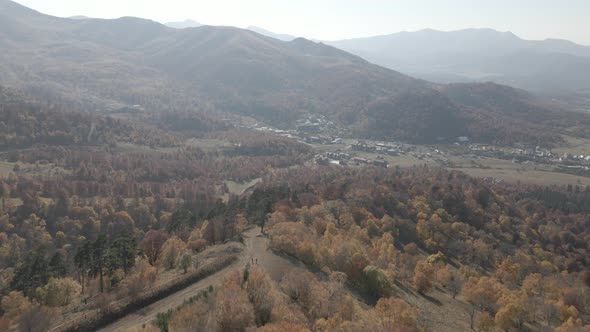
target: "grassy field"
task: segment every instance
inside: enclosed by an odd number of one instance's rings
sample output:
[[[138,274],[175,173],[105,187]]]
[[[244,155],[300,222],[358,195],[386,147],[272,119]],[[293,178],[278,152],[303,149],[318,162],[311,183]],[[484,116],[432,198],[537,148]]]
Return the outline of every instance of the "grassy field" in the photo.
[[[204,139],[190,138],[192,139],[187,139],[184,143],[185,146],[192,147],[197,147],[207,152],[211,151],[215,151],[221,149],[230,147],[234,146],[230,142],[222,140],[216,139]],[[180,147],[173,147],[161,148],[163,147],[153,148],[148,146],[135,144],[126,142],[118,142],[116,147],[117,151],[124,152],[152,153],[171,153],[177,151]]]
[[[232,181],[224,181],[227,186],[230,193],[236,195],[241,195],[247,190],[257,184],[261,181],[261,178],[257,178],[248,182],[240,183]]]
[[[392,167],[396,166],[403,167],[409,167],[419,165],[435,165],[435,163],[431,161],[418,159],[410,155],[392,156],[384,155],[386,156],[382,156],[384,160],[388,161]],[[358,157],[370,159],[376,159],[377,154],[362,152],[354,152]]]
[[[553,171],[554,167],[547,165],[541,165],[514,163],[509,160],[490,158],[472,158],[460,156],[447,156],[452,166],[447,168],[462,171],[472,176],[482,178],[489,177],[502,180],[511,183],[518,183],[550,186],[555,185],[590,185],[590,178],[581,176],[577,176]],[[410,167],[416,165],[439,165],[435,162],[427,159],[422,160],[406,154],[398,157],[384,156],[391,166]],[[328,145],[326,146],[315,146],[319,152],[342,150],[355,156],[370,159],[374,159],[378,154],[346,150],[346,145]],[[554,152],[567,151],[572,151],[577,148],[581,151],[578,153],[585,153],[590,154],[590,140],[572,140],[568,141],[571,146],[567,148],[555,149]]]
[[[239,196],[245,193],[245,192],[263,180],[261,178],[257,178],[250,181],[245,182],[241,183],[228,180],[223,182],[228,188],[229,193],[223,193],[220,198],[225,202],[229,202],[230,194],[237,195]],[[223,192],[222,187],[217,188],[222,192]]]
[[[464,168],[457,168],[455,169],[476,177],[490,177],[503,180],[512,183],[517,183],[541,185],[549,186],[556,185],[566,185],[568,184],[585,186],[590,184],[590,178],[549,171],[529,170],[499,169]]]
[[[570,136],[566,136],[565,139],[568,145],[568,146],[561,147],[551,150],[556,153],[562,154],[565,153],[590,155],[590,139],[572,137]]]
[[[218,139],[201,139],[193,138],[186,141],[185,145],[192,147],[197,147],[205,151],[213,151],[218,150],[224,148],[228,148],[234,146],[230,142]]]
[[[18,164],[19,169],[16,173],[21,176],[32,177],[30,178],[39,177],[46,177],[44,178],[55,176],[66,175],[72,172],[54,164],[50,163],[13,163],[4,161],[0,161],[0,177],[7,177],[10,173],[14,172],[14,166]]]
[[[408,155],[395,156],[384,155],[383,159],[389,162],[391,166],[409,167],[417,165],[431,164],[434,165],[435,163],[425,160],[421,160],[412,156]],[[358,151],[351,151],[346,149],[348,145],[344,144],[333,144],[331,145],[314,145],[314,148],[320,152],[334,152],[338,150],[343,151],[352,155],[355,156],[368,159],[373,159],[379,156],[375,153],[373,153]]]
[[[20,169],[18,172],[19,175],[33,178],[37,177],[48,178],[68,175],[71,174],[71,170],[66,169],[55,165],[51,163],[37,163],[33,164],[29,163],[19,163]]]
[[[12,171],[14,167],[14,163],[0,161],[0,177],[5,177],[9,175]]]
[[[458,156],[449,157],[449,161],[457,168],[482,168],[505,169],[511,170],[524,169],[531,169],[539,168],[539,165],[536,166],[524,164],[514,163],[510,160],[497,159],[493,158],[486,158],[476,159]]]
[[[457,157],[448,158],[453,162],[453,169],[461,171],[475,177],[489,177],[503,180],[512,183],[519,183],[551,186],[554,185],[590,185],[590,178],[586,177],[567,174],[554,171],[553,167],[549,165],[538,165],[514,163],[512,161],[490,158],[486,158],[474,160],[469,158]]]
[[[153,148],[149,146],[143,145],[139,145],[131,143],[125,142],[117,142],[116,150],[120,152],[135,153],[143,153],[147,154],[162,153],[169,153],[174,152],[179,149],[176,147],[162,148],[164,147]]]

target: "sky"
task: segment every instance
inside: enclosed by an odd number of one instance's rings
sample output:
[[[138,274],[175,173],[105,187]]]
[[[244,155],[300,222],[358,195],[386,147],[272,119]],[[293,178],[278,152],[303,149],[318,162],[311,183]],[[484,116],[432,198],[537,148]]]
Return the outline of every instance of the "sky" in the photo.
[[[16,0],[21,4],[47,14],[64,17],[79,15],[101,18],[117,18],[123,16],[132,16],[146,18],[161,22],[178,21],[192,19],[203,24],[245,27],[251,25],[259,26],[274,32],[324,40],[335,40],[393,33],[401,31],[415,31],[427,28],[448,31],[469,28],[491,28],[501,31],[510,31],[525,39],[536,39],[557,38],[570,40],[581,44],[590,45],[590,0],[290,0],[164,0]]]

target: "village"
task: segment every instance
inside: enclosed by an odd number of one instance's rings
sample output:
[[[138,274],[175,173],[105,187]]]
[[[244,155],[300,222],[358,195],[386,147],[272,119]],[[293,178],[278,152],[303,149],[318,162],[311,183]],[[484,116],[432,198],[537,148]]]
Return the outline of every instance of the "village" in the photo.
[[[297,120],[293,129],[284,130],[266,126],[253,125],[249,128],[274,134],[296,140],[300,142],[317,148],[317,153],[313,160],[318,165],[335,165],[343,167],[368,166],[387,168],[396,164],[392,161],[404,157],[411,158],[417,163],[434,164],[444,167],[454,167],[454,161],[458,158],[476,163],[488,159],[506,160],[516,164],[549,168],[565,173],[590,174],[590,154],[586,155],[572,151],[560,154],[540,146],[529,146],[507,147],[476,143],[472,143],[468,137],[457,137],[453,144],[443,144],[434,146],[409,144],[400,142],[349,138],[345,131],[321,115],[313,115],[301,120]]]
[[[470,144],[463,155],[465,156],[494,158],[497,159],[510,160],[514,163],[549,165],[555,166],[561,169],[575,169],[588,171],[590,168],[590,155],[578,154],[574,152],[568,152],[561,154],[555,153],[550,150],[539,146],[533,147],[514,148],[508,147],[497,147],[489,145],[479,144]]]
[[[285,130],[273,128],[269,126],[260,126],[256,125],[250,128],[255,130],[273,133],[277,135],[293,139],[318,148],[318,152],[314,158],[314,162],[319,165],[358,166],[374,166],[384,168],[388,168],[391,164],[385,157],[398,157],[406,155],[425,162],[436,163],[443,165],[447,165],[449,161],[440,150],[426,146],[412,145],[399,142],[391,142],[367,140],[357,140],[343,137],[345,132],[332,122],[319,115],[296,121],[295,129]]]

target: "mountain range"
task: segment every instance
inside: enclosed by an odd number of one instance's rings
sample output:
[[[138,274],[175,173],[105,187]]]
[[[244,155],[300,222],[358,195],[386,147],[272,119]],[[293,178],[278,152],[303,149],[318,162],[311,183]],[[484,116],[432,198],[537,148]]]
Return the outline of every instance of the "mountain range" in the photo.
[[[420,80],[371,63],[360,57],[328,45],[299,38],[286,42],[247,30],[229,27],[202,26],[190,29],[174,29],[153,21],[129,17],[112,20],[95,19],[81,20],[63,19],[42,14],[8,0],[0,0],[0,47],[4,50],[0,55],[0,84],[21,90],[40,99],[62,103],[85,109],[102,110],[113,104],[141,105],[150,111],[191,110],[213,113],[232,113],[251,117],[281,127],[290,127],[295,120],[310,114],[322,114],[361,137],[396,139],[420,143],[451,141],[465,135],[479,141],[512,144],[519,142],[548,145],[558,143],[562,133],[578,134],[581,125],[589,123],[587,115],[562,111],[540,101],[526,92],[491,83],[443,85]]]
[[[403,32],[380,36],[327,42],[329,44],[360,56],[374,63],[403,72],[416,77],[443,83],[454,82],[491,81],[537,92],[590,92],[590,47],[576,44],[566,40],[548,39],[540,41],[524,40],[509,32],[500,32],[490,29],[469,29],[446,32],[426,29],[415,32]]]

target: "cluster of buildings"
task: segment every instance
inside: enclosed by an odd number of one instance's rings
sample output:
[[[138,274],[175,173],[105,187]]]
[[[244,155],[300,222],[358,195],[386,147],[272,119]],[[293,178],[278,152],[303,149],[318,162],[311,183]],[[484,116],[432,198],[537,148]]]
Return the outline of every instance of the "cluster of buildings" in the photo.
[[[322,165],[338,165],[342,166],[369,165],[386,168],[390,166],[383,156],[390,156],[409,155],[417,159],[448,166],[450,162],[446,153],[435,148],[405,144],[394,142],[384,142],[368,140],[359,140],[352,143],[348,148],[352,151],[363,152],[378,155],[373,159],[368,159],[338,150],[334,152],[327,152],[316,156],[315,163]],[[458,137],[455,144],[458,150],[450,149],[452,153],[474,158],[492,158],[508,160],[519,163],[527,163],[556,165],[563,169],[575,169],[590,170],[590,155],[565,154],[561,155],[555,154],[551,150],[538,146],[526,146],[519,148],[499,147],[483,144],[473,144],[468,137]],[[314,115],[296,121],[295,129],[283,130],[255,125],[254,129],[273,133],[282,136],[294,139],[307,144],[329,145],[334,144],[345,144],[341,131],[333,122],[320,115]],[[138,111],[140,107],[135,107],[134,111]]]
[[[294,135],[302,142],[310,144],[321,144],[325,145],[334,144],[342,144],[343,140],[338,134],[339,130],[332,121],[327,120],[324,116],[320,115],[310,116],[304,119],[297,120],[295,126]]]
[[[316,117],[310,117],[302,119],[297,120],[295,126],[297,131],[307,133],[313,134],[317,134],[323,132],[329,127],[333,126],[332,122],[327,120],[322,116],[318,116]]]
[[[329,165],[352,166],[367,166],[372,165],[377,167],[388,168],[390,163],[382,158],[384,157],[378,157],[375,159],[370,159],[359,157],[351,157],[350,154],[339,151],[336,152],[327,152],[316,156],[315,160],[317,164],[322,165]]]
[[[502,179],[490,177],[485,177],[484,176],[483,181],[489,184],[499,184],[504,182],[504,180]]]
[[[491,146],[483,144],[471,144],[468,148],[469,153],[476,156],[481,156],[500,159],[511,160],[518,162],[541,162],[550,163],[560,160],[559,156],[547,149],[539,146],[524,148],[504,148]]]
[[[564,170],[575,170],[590,171],[590,155],[578,154],[580,155],[565,153],[559,159],[561,163],[558,167]]]
[[[143,106],[139,105],[133,105],[115,104],[111,104],[106,107],[105,110],[106,113],[114,114],[133,113],[138,113],[145,112],[146,110]]]
[[[567,161],[580,162],[585,163],[583,162],[590,163],[590,155],[582,155],[584,154],[577,155],[573,155],[565,152],[561,158],[562,161]]]
[[[341,129],[332,122],[322,115],[310,115],[305,118],[297,120],[295,124],[295,129],[297,132],[309,134],[329,134],[333,135],[337,133],[341,133]]]
[[[538,146],[534,148],[516,149],[512,150],[512,155],[526,157],[524,158],[535,159],[554,159],[558,156],[554,154],[549,150]]]
[[[401,152],[406,152],[409,150],[404,146],[399,144],[391,143],[370,143],[358,141],[351,144],[351,149],[355,151],[359,151],[371,153],[376,153],[386,155],[395,156],[399,156]]]
[[[436,163],[443,165],[449,164],[449,159],[445,156],[445,152],[439,150],[435,148],[390,142],[377,142],[364,140],[355,142],[349,147],[354,151],[379,154],[381,156],[389,155],[394,157],[402,155],[409,155],[419,160]],[[378,157],[378,160],[382,160],[382,157]],[[382,162],[378,161],[376,163],[379,164]]]
[[[297,132],[297,137],[303,142],[310,144],[321,144],[325,145],[334,144],[341,144],[343,143],[343,139],[338,137],[323,135],[313,136],[308,136],[304,134],[298,133]]]
[[[253,129],[260,131],[273,133],[277,135],[289,138],[294,139],[300,142],[310,144],[320,144],[324,145],[335,144],[343,144],[343,138],[327,135],[313,135],[305,132],[301,132],[297,130],[283,130],[275,128],[263,126],[261,127],[255,126]]]
[[[340,136],[340,129],[331,121],[326,120],[322,115],[317,115],[302,119],[296,121],[295,129],[283,130],[265,126],[260,126],[257,124],[251,127],[250,128],[260,131],[271,132],[278,135],[296,140],[303,143],[328,145],[333,144],[343,144],[344,140]]]
[[[371,165],[384,168],[388,168],[389,166],[389,162],[385,160],[381,157],[381,158],[377,157],[376,159],[369,159],[358,157],[354,157],[353,159],[352,157],[352,162],[357,165]]]
[[[447,166],[449,164],[449,160],[446,156],[445,158],[445,153],[437,149],[435,149],[429,152],[421,151],[411,152],[410,155],[419,160],[422,160],[430,162],[436,163]]]
[[[533,163],[540,164],[555,165],[561,169],[566,170],[590,170],[590,155],[565,153],[562,155],[557,154],[548,149],[539,146],[523,148],[506,148],[496,147],[480,144],[471,144],[469,147],[469,153],[474,156],[485,157],[489,157],[499,159],[511,160],[520,163]]]
[[[352,159],[350,154],[339,151],[335,151],[337,152],[326,152],[324,155],[328,158],[332,159],[333,160],[344,161]]]

